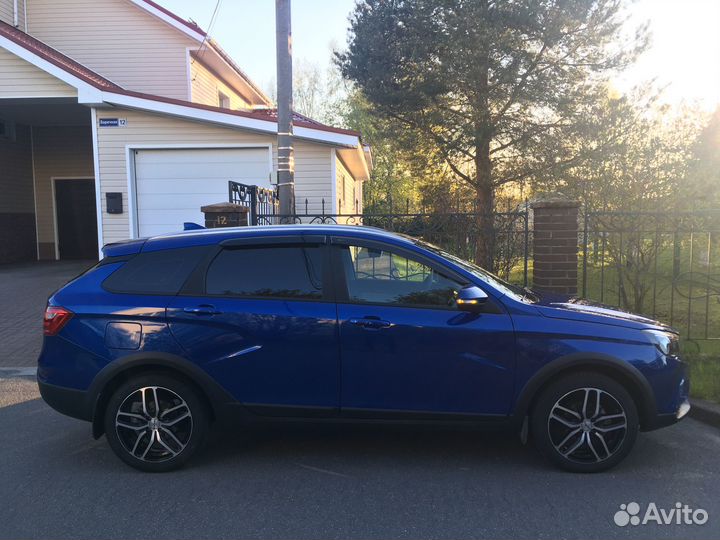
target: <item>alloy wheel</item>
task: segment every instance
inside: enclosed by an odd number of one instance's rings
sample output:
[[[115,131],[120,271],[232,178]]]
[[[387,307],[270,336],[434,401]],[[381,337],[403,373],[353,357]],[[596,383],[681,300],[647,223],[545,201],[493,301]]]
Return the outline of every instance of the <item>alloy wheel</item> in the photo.
[[[578,463],[597,463],[607,460],[620,449],[627,432],[627,419],[625,411],[617,399],[607,392],[598,388],[586,387],[570,391],[557,400],[550,412],[548,419],[548,433],[555,450],[566,459]]]
[[[146,462],[158,463],[169,460],[179,455],[187,446],[191,438],[193,426],[192,412],[186,402],[178,394],[167,388],[156,386],[138,388],[125,398],[116,412],[115,427],[118,438],[126,451],[136,458]]]

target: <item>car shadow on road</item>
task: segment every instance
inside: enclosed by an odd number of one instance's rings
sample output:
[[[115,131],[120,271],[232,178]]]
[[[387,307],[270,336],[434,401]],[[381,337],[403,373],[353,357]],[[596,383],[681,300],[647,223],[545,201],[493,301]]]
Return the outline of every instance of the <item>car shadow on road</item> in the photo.
[[[483,432],[467,427],[426,426],[420,425],[344,424],[302,422],[294,423],[277,422],[272,424],[246,426],[218,425],[213,429],[201,461],[219,463],[244,458],[261,456],[265,459],[283,459],[294,460],[310,458],[322,461],[337,459],[345,461],[401,461],[408,465],[420,465],[424,462],[450,461],[458,464],[475,462],[479,460],[533,468],[539,465],[533,450],[522,445],[516,433],[504,431]]]
[[[343,468],[354,470],[388,466],[412,469],[492,469],[494,475],[502,471],[545,473],[554,469],[535,451],[531,444],[523,445],[517,433],[506,431],[482,431],[466,427],[452,427],[431,425],[345,424],[303,422],[292,423],[280,422],[247,425],[225,422],[213,426],[204,449],[191,463],[188,469],[240,470],[267,466],[272,463],[294,464],[298,466],[343,475]],[[88,469],[118,468],[131,471],[113,456],[105,440],[93,440],[89,423],[67,418],[52,410],[39,398],[0,407],[0,424],[7,427],[0,436],[0,455],[7,457],[22,450],[22,460],[32,459],[34,454],[45,463],[50,459],[73,470],[76,465]],[[665,433],[640,434],[636,450],[612,474],[630,471],[637,473],[646,470],[662,469],[667,459],[665,452],[675,439],[669,432]],[[340,466],[337,471],[331,465]]]

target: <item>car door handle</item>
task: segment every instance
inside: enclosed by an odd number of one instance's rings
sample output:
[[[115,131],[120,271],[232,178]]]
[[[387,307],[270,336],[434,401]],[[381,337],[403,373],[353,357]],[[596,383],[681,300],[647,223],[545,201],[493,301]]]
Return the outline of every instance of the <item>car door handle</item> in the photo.
[[[183,312],[198,315],[217,315],[222,313],[216,310],[214,306],[210,305],[201,305],[196,307],[187,307],[183,308]]]
[[[349,319],[348,323],[370,330],[374,330],[383,328],[387,328],[393,326],[393,323],[389,322],[389,321],[371,318],[352,318],[354,319]]]

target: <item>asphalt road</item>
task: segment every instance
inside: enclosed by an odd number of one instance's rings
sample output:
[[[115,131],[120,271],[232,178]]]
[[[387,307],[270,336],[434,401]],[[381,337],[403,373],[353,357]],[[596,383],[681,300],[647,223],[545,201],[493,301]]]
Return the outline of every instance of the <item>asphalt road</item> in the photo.
[[[595,475],[576,475],[553,470],[530,448],[522,447],[515,436],[444,430],[377,427],[281,426],[259,430],[216,430],[206,451],[185,470],[163,475],[142,474],[126,466],[113,456],[104,439],[92,441],[88,424],[58,415],[42,402],[31,379],[0,379],[0,538],[151,538],[155,539],[254,538],[293,539],[316,538],[455,538],[720,538],[720,431],[690,419],[660,432],[642,434],[632,455],[612,472]],[[644,509],[650,501],[670,510],[677,501],[707,511],[710,517],[706,525],[614,525],[613,516],[621,504],[635,501]]]

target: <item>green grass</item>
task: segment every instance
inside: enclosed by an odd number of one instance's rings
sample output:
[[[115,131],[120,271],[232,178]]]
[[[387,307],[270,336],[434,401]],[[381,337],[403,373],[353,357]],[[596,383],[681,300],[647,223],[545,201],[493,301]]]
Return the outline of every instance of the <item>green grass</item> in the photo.
[[[693,354],[684,355],[690,366],[690,380],[691,396],[697,398],[716,402],[720,403],[720,357],[715,355]]]

